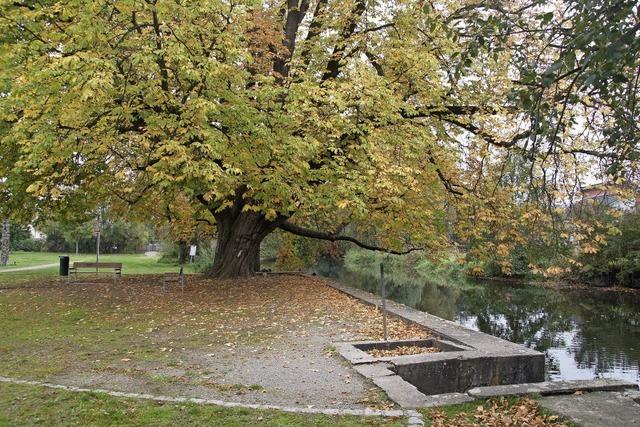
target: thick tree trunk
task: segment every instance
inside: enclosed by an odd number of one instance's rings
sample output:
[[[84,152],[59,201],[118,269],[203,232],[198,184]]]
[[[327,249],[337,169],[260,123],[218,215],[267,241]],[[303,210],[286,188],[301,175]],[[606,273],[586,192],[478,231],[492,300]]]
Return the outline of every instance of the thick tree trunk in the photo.
[[[209,273],[212,277],[245,277],[255,274],[260,268],[260,244],[268,234],[277,228],[279,222],[267,220],[262,213],[250,212],[238,212],[233,209],[228,209],[215,215],[218,234],[216,250],[213,266]]]
[[[0,244],[0,265],[6,266],[8,262],[10,250],[10,225],[9,220],[5,219],[2,223],[2,232]]]

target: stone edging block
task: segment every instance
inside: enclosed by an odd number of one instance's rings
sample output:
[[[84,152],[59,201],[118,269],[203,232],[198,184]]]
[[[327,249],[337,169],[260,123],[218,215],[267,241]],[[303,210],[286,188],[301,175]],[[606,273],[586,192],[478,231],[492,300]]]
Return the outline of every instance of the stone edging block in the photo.
[[[508,385],[479,387],[468,390],[468,395],[478,398],[485,398],[497,396],[510,395],[541,394],[539,395],[571,394],[576,392],[611,391],[638,390],[638,385],[627,381],[612,379],[596,379],[592,380],[554,381],[550,381],[539,383],[531,383]]]

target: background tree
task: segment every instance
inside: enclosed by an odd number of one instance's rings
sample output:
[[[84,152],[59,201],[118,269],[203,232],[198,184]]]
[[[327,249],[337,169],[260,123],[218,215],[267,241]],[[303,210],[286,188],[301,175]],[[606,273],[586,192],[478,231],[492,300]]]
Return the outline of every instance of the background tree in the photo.
[[[2,230],[0,244],[0,265],[5,266],[7,265],[9,259],[10,249],[10,223],[8,219],[4,219],[2,222]]]
[[[39,250],[39,242],[35,240],[30,227],[18,223],[12,222],[11,225],[11,240],[10,245],[12,251],[34,251]]]
[[[149,237],[147,227],[143,224],[136,222],[124,221],[117,219],[107,218],[104,223],[101,235],[101,253],[134,253],[144,251]]]
[[[485,241],[505,252],[523,236],[518,228],[523,221],[535,226],[554,213],[560,193],[576,186],[592,158],[601,159],[600,138],[577,135],[559,139],[572,129],[541,125],[539,112],[564,119],[568,97],[544,96],[548,107],[532,112],[518,88],[529,85],[518,51],[536,66],[548,59],[552,63],[565,51],[544,49],[543,40],[518,29],[520,15],[528,26],[547,21],[539,3],[442,3],[425,8],[423,1],[376,2],[363,0],[203,1],[196,4],[165,0],[122,0],[111,2],[68,0],[0,2],[0,33],[5,34],[0,75],[5,94],[0,100],[0,119],[8,130],[1,142],[7,151],[0,162],[4,199],[29,205],[31,215],[52,215],[65,210],[87,210],[106,199],[141,207],[170,205],[178,193],[187,199],[195,218],[204,210],[218,232],[212,276],[249,275],[258,269],[260,242],[276,228],[302,236],[334,241],[347,240],[369,249],[403,253],[419,248],[440,249],[451,235],[478,248]],[[505,177],[514,156],[528,162],[528,184],[510,188]],[[368,242],[339,234],[346,224]]]
[[[45,249],[49,251],[58,252],[72,251],[86,253],[94,253],[96,249],[95,220],[82,223],[72,223],[53,221],[47,221],[42,228],[42,232],[46,235],[45,242]],[[133,221],[124,221],[117,219],[113,219],[113,213],[108,211],[101,229],[100,253],[134,253],[143,251],[148,241],[149,234],[148,225]]]
[[[93,238],[95,225],[88,222],[84,223],[64,223],[60,224],[64,238],[65,242],[73,242],[75,249],[75,253],[78,254],[80,249],[80,242],[83,240],[87,240]]]

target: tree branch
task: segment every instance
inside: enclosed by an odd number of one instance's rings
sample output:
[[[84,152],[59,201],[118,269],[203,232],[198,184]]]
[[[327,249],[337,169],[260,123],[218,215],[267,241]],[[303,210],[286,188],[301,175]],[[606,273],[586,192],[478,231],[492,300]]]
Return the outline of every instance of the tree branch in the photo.
[[[310,56],[311,51],[310,48],[310,42],[315,38],[322,32],[323,24],[322,20],[328,0],[318,0],[316,7],[310,22],[307,35],[304,41],[304,48],[301,54],[306,68],[309,64],[311,59]]]
[[[15,1],[11,4],[16,7],[26,8],[32,11],[36,10],[34,9],[36,8],[32,5],[16,1]]]
[[[465,188],[460,185],[455,184],[450,181],[443,173],[439,167],[434,157],[430,153],[427,158],[431,164],[435,166],[435,171],[447,191],[456,196],[461,196],[465,194],[458,190],[454,187]]]
[[[382,252],[399,255],[404,255],[414,251],[425,250],[422,248],[417,248],[413,247],[403,251],[399,251],[363,243],[353,237],[340,235],[332,233],[327,233],[298,226],[287,221],[286,221],[279,225],[280,229],[299,236],[325,240],[333,242],[338,241],[347,241],[353,243],[362,248],[369,250]]]
[[[354,7],[349,17],[345,26],[340,33],[340,37],[337,41],[330,59],[327,64],[326,69],[320,81],[324,82],[330,79],[334,79],[338,76],[343,65],[344,55],[348,39],[354,34],[359,20],[366,10],[366,2],[363,0],[356,0]]]
[[[288,63],[291,59],[295,50],[296,44],[296,37],[299,27],[307,12],[310,1],[308,0],[287,0],[286,19],[283,30],[284,34],[284,42],[287,52],[286,57],[277,57],[274,64],[274,70],[283,76],[287,76],[289,72]]]
[[[355,34],[362,34],[370,32],[374,32],[391,27],[393,27],[396,25],[395,22],[389,22],[391,23],[387,23],[372,27],[367,28],[361,31],[356,31]]]
[[[152,11],[152,25],[154,29],[155,35],[155,42],[158,56],[156,62],[159,68],[161,79],[161,88],[165,93],[169,94],[169,84],[168,82],[169,78],[167,69],[166,62],[163,50],[162,38],[162,34],[156,8],[155,7],[155,2]]]
[[[525,131],[517,134],[509,140],[503,141],[498,140],[495,135],[492,135],[484,131],[471,123],[467,123],[451,117],[443,116],[441,119],[464,129],[473,134],[483,139],[490,144],[496,146],[507,148],[514,146],[519,141],[527,138],[532,135],[532,131]]]
[[[461,115],[468,116],[478,113],[498,114],[502,110],[511,111],[515,111],[515,107],[505,106],[500,109],[494,107],[486,106],[462,105],[442,105],[440,106],[427,106],[420,108],[415,111],[408,111],[407,109],[403,109],[400,113],[403,118],[414,119],[432,117],[448,116],[452,115],[457,116]]]
[[[378,59],[374,54],[366,50],[365,54],[376,71],[377,75],[381,77],[384,77],[385,73],[383,68]]]

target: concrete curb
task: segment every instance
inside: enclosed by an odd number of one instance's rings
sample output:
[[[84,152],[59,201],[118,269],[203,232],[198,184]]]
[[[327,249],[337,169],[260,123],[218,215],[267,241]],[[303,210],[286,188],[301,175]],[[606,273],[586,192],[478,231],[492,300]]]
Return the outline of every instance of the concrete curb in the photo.
[[[529,383],[509,385],[480,387],[474,388],[467,391],[468,395],[477,398],[485,398],[499,396],[514,395],[539,394],[543,396],[547,396],[561,394],[571,394],[577,392],[616,391],[638,390],[638,385],[623,380],[609,379],[596,379],[592,380],[552,381],[537,383]]]
[[[0,376],[0,383],[6,383],[37,386],[74,392],[83,392],[100,393],[115,397],[121,397],[148,400],[171,403],[192,403],[217,406],[229,408],[238,408],[264,410],[274,410],[291,413],[336,416],[346,415],[368,417],[375,416],[389,418],[396,418],[405,417],[408,421],[407,425],[412,427],[423,426],[422,414],[413,410],[379,410],[366,408],[362,409],[320,408],[314,408],[258,404],[250,404],[238,402],[231,402],[214,399],[208,399],[179,396],[169,396],[113,391],[114,390],[85,388],[51,383]]]

